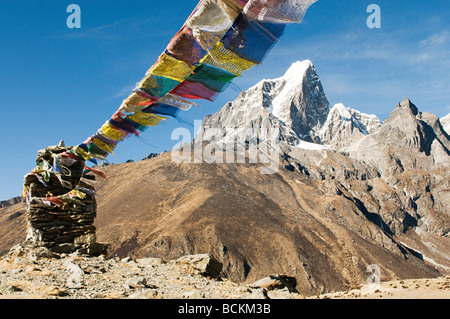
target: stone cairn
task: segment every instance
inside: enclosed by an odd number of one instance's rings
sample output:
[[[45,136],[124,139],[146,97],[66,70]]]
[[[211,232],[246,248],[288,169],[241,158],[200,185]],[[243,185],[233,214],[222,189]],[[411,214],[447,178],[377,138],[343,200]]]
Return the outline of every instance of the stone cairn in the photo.
[[[75,253],[92,256],[107,255],[107,244],[96,243],[96,229],[93,223],[96,216],[96,204],[94,187],[95,183],[95,175],[85,165],[85,161],[71,153],[71,147],[65,147],[63,141],[57,146],[52,146],[39,151],[36,161],[37,167],[24,177],[24,195],[27,199],[27,231],[26,244],[39,247],[45,247],[56,253]]]

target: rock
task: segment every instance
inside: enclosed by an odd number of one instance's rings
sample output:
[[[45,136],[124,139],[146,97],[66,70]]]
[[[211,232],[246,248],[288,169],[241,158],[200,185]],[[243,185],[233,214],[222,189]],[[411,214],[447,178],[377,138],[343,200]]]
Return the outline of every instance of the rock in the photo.
[[[268,291],[264,288],[258,288],[254,290],[253,290],[251,294],[248,298],[249,299],[269,299],[267,292]]]
[[[108,162],[104,161],[99,164],[95,166],[98,168],[101,168],[106,167],[111,165],[115,165],[115,164]]]
[[[190,271],[196,274],[200,274],[204,276],[210,276],[214,278],[218,278],[222,270],[223,264],[215,259],[211,255],[205,254],[201,254],[197,255],[190,255],[181,257],[173,261],[170,261],[182,268]]]
[[[16,265],[29,266],[34,265],[39,259],[46,258],[50,258],[54,256],[51,251],[44,247],[38,247],[31,245],[26,242],[15,246],[11,248],[7,256],[8,261]]]
[[[66,282],[66,287],[73,289],[78,289],[83,288],[84,284],[83,277],[84,273],[82,269],[78,265],[74,264],[72,260],[68,259],[65,263],[66,268],[65,269],[69,274],[69,275]]]
[[[259,287],[260,288],[265,288],[269,290],[278,289],[280,289],[284,287],[284,285],[281,281],[277,276],[269,276],[261,279],[249,285],[250,287],[255,288]]]
[[[30,266],[34,265],[34,261],[30,258],[24,257],[16,257],[13,264],[16,266]]]
[[[188,299],[203,299],[205,298],[205,294],[201,291],[199,290],[195,290],[191,292],[184,293],[182,297]]]
[[[109,244],[107,243],[92,243],[88,245],[87,246],[87,251],[86,251],[89,256],[99,256],[103,255],[107,257]]]
[[[12,293],[16,292],[20,292],[24,290],[23,289],[17,285],[11,284],[13,285],[8,285],[7,291]]]
[[[43,299],[52,299],[56,298],[77,299],[196,299],[302,299],[302,295],[291,291],[286,287],[279,289],[280,284],[287,281],[292,284],[287,276],[277,275],[269,276],[255,283],[260,286],[264,285],[269,288],[258,287],[254,284],[237,283],[226,279],[220,280],[192,273],[192,269],[184,268],[174,262],[162,263],[149,267],[130,268],[128,264],[115,259],[107,259],[103,257],[82,257],[74,255],[59,258],[39,259],[35,265],[25,271],[19,268],[5,267],[0,270],[0,298]],[[439,291],[445,293],[450,285],[450,276],[440,279]],[[194,256],[186,256],[187,260],[192,260]],[[402,283],[407,284],[407,280]]]
[[[96,237],[95,233],[87,233],[75,238],[74,241],[75,244],[88,244],[95,243],[96,241]],[[80,220],[79,221],[80,223]]]
[[[51,287],[47,287],[43,290],[43,294],[48,296],[57,297],[65,297],[70,295],[68,291],[63,289],[59,287],[53,286],[49,286]]]
[[[255,288],[259,287],[260,288],[264,288],[268,290],[271,290],[287,288],[289,291],[296,292],[295,285],[296,287],[296,280],[294,277],[275,275],[272,275],[265,277],[249,285],[250,287]]]
[[[282,288],[284,289],[271,290],[267,291],[268,297],[270,299],[305,299],[305,297],[300,294],[296,292],[292,292],[287,288]]]
[[[56,246],[51,247],[52,251],[56,253],[62,254],[65,253],[65,254],[74,252],[77,246],[75,244],[69,243],[63,243]]]
[[[135,260],[138,262],[139,266],[144,267],[149,267],[158,265],[163,264],[164,264],[164,261],[160,258],[144,258],[140,259]]]
[[[156,290],[152,289],[147,289],[140,291],[133,294],[128,297],[130,299],[154,299],[158,297],[158,293]]]
[[[143,158],[142,157],[142,161],[154,158],[159,156],[159,154],[157,153],[150,153],[150,154]]]
[[[126,286],[133,289],[140,288],[148,288],[152,287],[151,285],[147,283],[147,279],[145,277],[139,276],[137,277],[133,277],[126,280]]]
[[[127,257],[122,258],[121,261],[121,262],[125,263],[129,263],[128,262],[132,261],[131,257],[127,256]]]

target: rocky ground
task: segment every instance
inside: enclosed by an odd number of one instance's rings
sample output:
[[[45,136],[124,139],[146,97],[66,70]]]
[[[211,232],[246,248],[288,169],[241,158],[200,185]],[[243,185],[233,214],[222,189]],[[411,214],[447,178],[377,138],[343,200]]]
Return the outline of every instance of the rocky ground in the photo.
[[[273,277],[264,279],[254,284],[239,284],[217,277],[220,269],[213,259],[206,255],[193,255],[166,262],[158,258],[147,258],[135,260],[124,258],[85,257],[73,255],[54,254],[43,248],[29,250],[21,246],[15,246],[9,254],[0,260],[0,299],[128,299],[273,299],[298,299],[304,297],[283,284],[283,279]]]
[[[10,250],[9,254],[0,260],[0,299],[306,299],[293,288],[292,278],[274,275],[266,277],[251,284],[240,284],[218,277],[222,265],[207,255],[196,255],[186,256],[167,262],[157,258],[146,258],[134,260],[130,258],[117,258],[107,259],[103,256],[91,257],[51,253],[46,248],[30,249],[19,245]],[[401,280],[361,286],[345,291],[311,297],[307,299],[378,299],[382,298],[395,299],[450,299],[450,275],[442,278]]]
[[[324,294],[318,297],[320,299],[324,299],[328,298],[335,299],[450,299],[450,276],[435,278],[414,279],[383,282],[376,284],[371,284],[352,289],[345,291],[328,294]]]

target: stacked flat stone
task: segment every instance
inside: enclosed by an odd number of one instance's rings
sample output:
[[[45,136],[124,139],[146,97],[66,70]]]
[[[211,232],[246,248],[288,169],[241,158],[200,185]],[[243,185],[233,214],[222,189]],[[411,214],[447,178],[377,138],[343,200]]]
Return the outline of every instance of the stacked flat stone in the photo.
[[[28,226],[26,242],[39,246],[44,246],[56,253],[74,253],[85,254],[94,256],[106,254],[107,244],[96,243],[96,229],[93,224],[96,216],[96,205],[94,185],[96,176],[91,173],[86,174],[84,160],[67,156],[70,147],[58,146],[51,146],[38,152],[36,161],[37,167],[31,172],[25,176],[24,184],[27,195],[28,208],[27,213]]]

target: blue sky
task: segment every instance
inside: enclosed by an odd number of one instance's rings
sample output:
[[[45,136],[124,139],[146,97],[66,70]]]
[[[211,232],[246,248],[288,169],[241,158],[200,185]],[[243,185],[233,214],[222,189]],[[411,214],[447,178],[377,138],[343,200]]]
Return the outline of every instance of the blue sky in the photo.
[[[135,1],[115,0],[26,0],[1,0],[0,5],[0,105],[2,112],[0,138],[2,177],[0,181],[0,201],[20,194],[24,175],[34,168],[34,161],[38,150],[64,139],[67,145],[76,145],[90,136],[113,114],[161,53],[196,5],[198,0]],[[262,79],[278,77],[295,61],[309,59],[315,66],[331,105],[342,102],[347,106],[376,115],[384,121],[398,102],[407,96],[423,111],[433,112],[441,118],[450,112],[450,1],[319,0],[309,10],[302,24],[290,25],[279,42],[269,54],[263,64],[245,73],[214,102],[201,101],[201,107],[182,114],[183,119],[191,123],[219,110],[229,100],[233,100],[239,93],[238,87],[244,91]],[[148,130],[143,134],[144,142],[136,138],[131,138],[120,144],[110,161],[116,163],[130,159],[139,160],[150,153],[169,150],[179,141],[170,141],[171,130],[184,125],[171,118],[160,126]],[[68,29],[66,7],[73,2],[81,7],[81,29]],[[381,9],[381,29],[368,29],[366,22],[369,15],[366,11],[369,4],[378,4]]]

